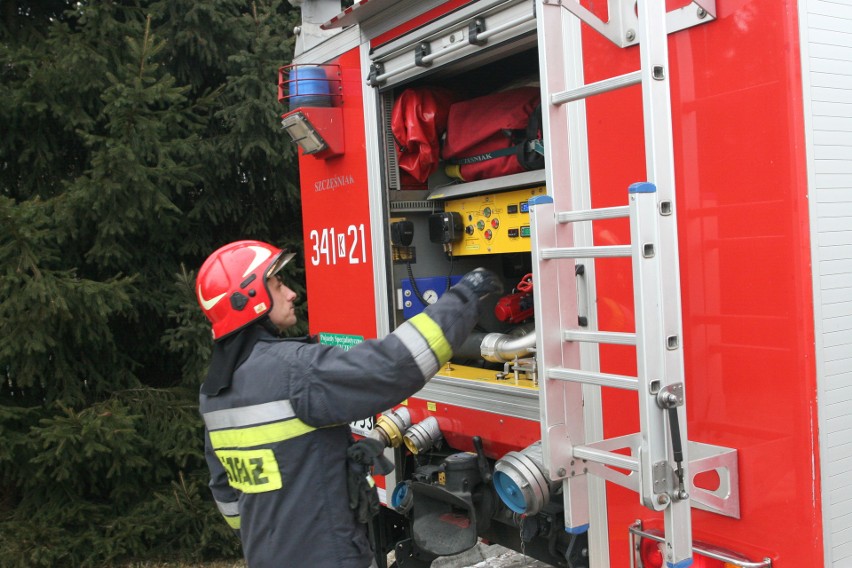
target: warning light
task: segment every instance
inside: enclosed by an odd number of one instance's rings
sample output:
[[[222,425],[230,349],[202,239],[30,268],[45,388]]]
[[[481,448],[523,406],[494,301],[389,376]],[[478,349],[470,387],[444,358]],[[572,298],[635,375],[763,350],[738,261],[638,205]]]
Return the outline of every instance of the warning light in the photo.
[[[640,547],[640,555],[643,568],[663,568],[664,558],[660,547],[662,543],[647,539],[642,539]]]
[[[639,548],[639,552],[642,568],[663,568],[667,565],[664,558],[663,549],[665,544],[651,539],[643,538]],[[696,553],[693,553],[691,568],[737,568],[737,565],[725,562]]]

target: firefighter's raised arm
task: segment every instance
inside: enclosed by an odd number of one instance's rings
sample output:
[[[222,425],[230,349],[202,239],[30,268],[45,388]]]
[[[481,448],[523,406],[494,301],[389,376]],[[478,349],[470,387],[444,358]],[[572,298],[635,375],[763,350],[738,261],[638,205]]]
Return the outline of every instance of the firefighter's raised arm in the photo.
[[[303,420],[316,426],[351,421],[381,412],[397,404],[423,387],[451,357],[468,336],[478,320],[482,300],[503,289],[499,276],[488,270],[480,268],[468,273],[434,304],[405,322],[384,339],[366,341],[345,352],[333,347],[318,345],[300,345],[297,357],[287,357],[300,365],[300,379],[291,383],[290,397],[295,410]]]

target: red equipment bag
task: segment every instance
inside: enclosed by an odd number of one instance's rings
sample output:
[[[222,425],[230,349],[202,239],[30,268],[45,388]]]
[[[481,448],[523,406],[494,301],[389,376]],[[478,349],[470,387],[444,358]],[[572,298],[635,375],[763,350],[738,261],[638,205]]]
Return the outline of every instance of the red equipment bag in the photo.
[[[437,170],[440,159],[440,141],[446,129],[448,112],[456,98],[450,91],[441,88],[420,87],[405,89],[395,101],[392,111],[391,124],[392,133],[397,144],[399,169],[423,184],[433,172]]]
[[[464,181],[471,181],[513,174],[544,167],[544,159],[541,153],[541,119],[540,90],[535,87],[523,87],[455,103],[450,108],[442,156],[447,163],[446,172],[449,176]]]

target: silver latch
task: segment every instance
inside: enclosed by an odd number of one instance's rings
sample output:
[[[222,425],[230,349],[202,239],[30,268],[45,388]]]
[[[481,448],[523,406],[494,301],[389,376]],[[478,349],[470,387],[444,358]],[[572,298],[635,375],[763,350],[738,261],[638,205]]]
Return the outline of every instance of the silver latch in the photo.
[[[657,394],[657,403],[661,408],[666,409],[678,407],[684,405],[684,390],[683,383],[675,383],[661,388]]]

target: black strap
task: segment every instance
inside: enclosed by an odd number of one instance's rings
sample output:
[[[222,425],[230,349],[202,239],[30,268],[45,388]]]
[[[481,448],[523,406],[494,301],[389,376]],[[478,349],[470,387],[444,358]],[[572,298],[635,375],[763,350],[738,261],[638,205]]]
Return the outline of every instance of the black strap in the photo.
[[[541,140],[542,130],[542,109],[539,103],[533,110],[528,121],[526,133],[525,132],[527,144],[523,149],[519,155],[519,159],[522,165],[528,170],[544,169],[545,163],[543,154],[538,151],[535,142]]]

